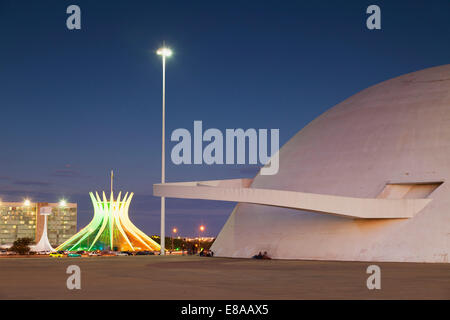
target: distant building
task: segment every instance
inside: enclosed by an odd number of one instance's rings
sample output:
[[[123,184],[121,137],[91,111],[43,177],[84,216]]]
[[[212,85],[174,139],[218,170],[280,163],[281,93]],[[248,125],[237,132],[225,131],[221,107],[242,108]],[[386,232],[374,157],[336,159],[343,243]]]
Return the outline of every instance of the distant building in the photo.
[[[24,201],[26,202],[0,202],[0,245],[11,244],[18,238],[28,237],[33,239],[38,242],[42,234],[44,226],[44,216],[39,214],[40,208],[46,206],[52,208],[52,212],[48,217],[48,238],[50,243],[55,247],[67,240],[76,233],[77,225],[77,203],[64,203],[64,205],[57,203],[52,203],[38,202],[36,203]]]
[[[206,242],[213,242],[215,239],[215,237],[187,237],[183,239],[187,242],[199,242],[197,241]]]

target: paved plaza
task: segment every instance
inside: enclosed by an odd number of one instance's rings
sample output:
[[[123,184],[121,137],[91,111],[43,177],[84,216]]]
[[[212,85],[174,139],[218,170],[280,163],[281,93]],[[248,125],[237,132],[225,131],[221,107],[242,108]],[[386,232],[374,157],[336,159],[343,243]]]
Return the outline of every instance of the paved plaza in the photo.
[[[382,263],[310,261],[209,258],[194,256],[132,256],[128,257],[92,257],[70,258],[30,257],[26,258],[8,257],[0,258],[0,299],[205,299],[395,299],[450,299],[450,264]],[[367,277],[366,270],[370,264],[378,264],[381,269],[381,290],[368,290],[366,284]],[[81,290],[67,290],[66,281],[69,276],[66,272],[68,265],[78,265],[81,270]]]

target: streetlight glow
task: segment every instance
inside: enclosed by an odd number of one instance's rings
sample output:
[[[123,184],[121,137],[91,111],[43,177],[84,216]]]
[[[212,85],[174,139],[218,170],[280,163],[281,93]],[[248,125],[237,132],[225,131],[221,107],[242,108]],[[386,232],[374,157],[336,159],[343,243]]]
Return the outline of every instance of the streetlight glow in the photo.
[[[201,225],[199,229],[200,229],[201,233],[202,232],[205,230],[205,226]]]
[[[61,199],[59,202],[59,206],[61,207],[65,207],[67,204],[66,200],[65,199]]]
[[[178,230],[176,229],[178,228],[173,228],[172,232],[175,234],[176,234]]]
[[[158,49],[156,53],[159,55],[166,57],[170,57],[172,54],[173,53],[171,49],[166,47],[161,47],[163,48]]]
[[[31,203],[29,199],[25,199],[24,202],[24,206],[30,206]]]

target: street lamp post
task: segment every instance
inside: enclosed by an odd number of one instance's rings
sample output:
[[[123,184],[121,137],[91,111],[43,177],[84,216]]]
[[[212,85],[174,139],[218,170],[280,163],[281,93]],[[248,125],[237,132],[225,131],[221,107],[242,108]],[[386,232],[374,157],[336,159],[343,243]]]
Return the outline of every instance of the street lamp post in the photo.
[[[202,224],[199,228],[199,229],[201,232],[202,233],[204,232],[205,228]],[[200,234],[199,232],[198,243],[198,248],[200,251],[200,244],[201,246],[200,238]]]
[[[164,184],[165,182],[165,67],[166,57],[170,57],[172,55],[172,51],[169,48],[163,47],[157,50],[157,54],[162,56],[162,71],[163,75],[162,82],[162,156],[161,183]],[[165,256],[165,197],[161,197],[161,242],[160,240],[161,249],[160,254]]]
[[[177,232],[177,228],[173,228],[172,233],[173,233],[172,236],[172,253],[174,250],[174,236]]]
[[[61,199],[59,202],[58,215],[61,216],[61,210],[65,210],[67,203],[68,202],[64,199]],[[59,233],[57,233],[56,238],[56,243],[60,243],[59,240]],[[65,211],[63,211],[63,215],[65,215]],[[45,219],[47,219],[47,215],[45,215]]]

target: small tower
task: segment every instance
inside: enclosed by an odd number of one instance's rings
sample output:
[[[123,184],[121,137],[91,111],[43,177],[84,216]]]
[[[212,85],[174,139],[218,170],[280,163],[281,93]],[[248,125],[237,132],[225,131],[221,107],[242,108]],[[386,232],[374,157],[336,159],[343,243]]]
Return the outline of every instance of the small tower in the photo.
[[[40,210],[40,214],[45,216],[44,217],[44,226],[43,230],[42,235],[39,241],[32,249],[32,251],[39,252],[48,252],[55,251],[49,242],[47,232],[47,217],[50,213],[51,215],[52,208],[50,207],[42,207]]]

